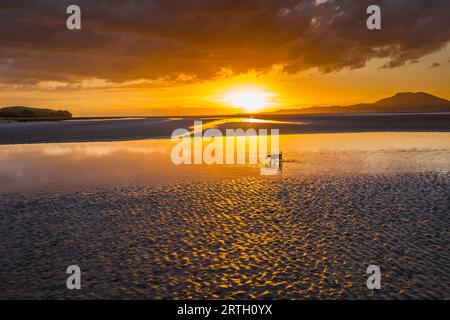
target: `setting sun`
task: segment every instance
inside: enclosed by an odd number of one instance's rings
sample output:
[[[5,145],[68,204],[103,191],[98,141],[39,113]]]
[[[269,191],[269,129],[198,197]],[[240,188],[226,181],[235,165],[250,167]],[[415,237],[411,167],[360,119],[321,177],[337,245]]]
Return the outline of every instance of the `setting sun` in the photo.
[[[241,108],[248,112],[256,112],[267,107],[271,105],[270,99],[273,95],[272,93],[256,91],[248,91],[246,92],[233,92],[225,95],[223,101],[230,104],[234,107]]]

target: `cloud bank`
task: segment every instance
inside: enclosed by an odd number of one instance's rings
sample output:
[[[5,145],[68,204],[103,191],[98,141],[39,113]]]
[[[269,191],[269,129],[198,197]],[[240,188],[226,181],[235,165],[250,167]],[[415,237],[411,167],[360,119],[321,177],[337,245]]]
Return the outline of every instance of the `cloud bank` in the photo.
[[[1,85],[33,86],[44,81],[48,83],[78,83],[91,79],[101,79],[109,83],[130,83],[134,81],[152,83],[207,80],[216,77],[225,69],[237,74],[253,70],[264,73],[277,65],[285,73],[294,73],[316,67],[323,72],[330,72],[346,68],[361,68],[372,58],[388,58],[387,69],[415,62],[425,55],[444,47],[450,40],[448,17],[450,1],[446,0],[358,0],[239,0],[95,0],[62,1],[36,0],[1,0],[0,5],[0,81]],[[76,2],[82,9],[82,31],[69,31],[66,27],[66,7]],[[372,31],[366,29],[366,7],[371,4],[378,4],[382,10],[382,31]]]

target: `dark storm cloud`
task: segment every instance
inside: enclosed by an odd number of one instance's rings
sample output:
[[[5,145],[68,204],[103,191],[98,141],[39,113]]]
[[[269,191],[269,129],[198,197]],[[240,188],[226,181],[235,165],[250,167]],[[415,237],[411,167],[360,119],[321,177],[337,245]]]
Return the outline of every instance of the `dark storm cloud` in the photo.
[[[228,68],[237,73],[252,70],[264,72],[274,65],[282,65],[285,72],[295,72],[315,67],[327,72],[347,67],[358,68],[374,57],[386,57],[390,59],[385,67],[390,68],[416,61],[425,55],[441,48],[450,40],[450,29],[447,22],[450,9],[450,0],[409,0],[361,1],[337,0],[322,1],[308,0],[163,0],[100,0],[96,1],[2,0],[0,4],[0,81],[4,83],[34,83],[45,80],[76,82],[84,78],[100,78],[118,82],[136,79],[178,78],[181,73],[197,79],[206,79],[216,76],[222,68]],[[66,7],[75,3],[82,8],[82,31],[68,31],[65,26]],[[366,28],[366,7],[371,4],[379,4],[382,10],[382,31],[371,31]]]

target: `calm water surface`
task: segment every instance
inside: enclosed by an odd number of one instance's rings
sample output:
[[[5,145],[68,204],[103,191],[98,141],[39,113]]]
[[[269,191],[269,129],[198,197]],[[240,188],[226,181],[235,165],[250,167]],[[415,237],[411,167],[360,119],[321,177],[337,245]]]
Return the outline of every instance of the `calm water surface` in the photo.
[[[80,189],[105,185],[116,186],[145,183],[169,183],[175,181],[184,181],[231,178],[260,175],[260,167],[256,165],[185,165],[177,166],[172,163],[170,153],[175,143],[168,139],[153,140],[83,143],[62,143],[0,146],[0,193],[28,191]],[[281,173],[276,176],[260,178],[281,179],[285,177],[304,175],[337,174],[389,174],[415,172],[450,172],[450,133],[397,133],[357,133],[286,135],[280,137],[280,148],[283,153],[284,161]]]

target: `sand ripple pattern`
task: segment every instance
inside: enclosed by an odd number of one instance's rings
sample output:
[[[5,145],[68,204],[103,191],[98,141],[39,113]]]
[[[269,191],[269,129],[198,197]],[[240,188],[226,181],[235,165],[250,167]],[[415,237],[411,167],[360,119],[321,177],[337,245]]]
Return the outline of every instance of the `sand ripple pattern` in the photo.
[[[340,177],[265,179],[257,177],[232,179],[211,182],[158,185],[139,185],[122,188],[105,188],[69,193],[38,193],[25,195],[14,193],[0,195],[0,298],[5,299],[97,299],[179,299],[226,298],[341,299],[358,298],[381,299],[419,299],[450,298],[450,209],[449,194],[450,178],[448,174],[425,173],[421,174],[367,175]],[[366,286],[366,268],[371,264],[380,265],[382,273],[382,291],[370,292]],[[65,286],[67,265],[78,264],[82,270],[82,290],[68,291]]]

